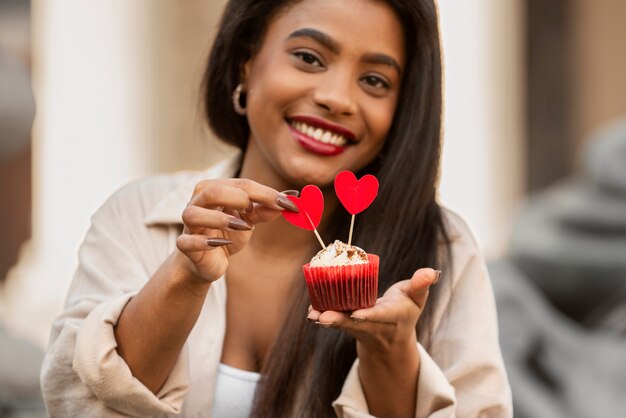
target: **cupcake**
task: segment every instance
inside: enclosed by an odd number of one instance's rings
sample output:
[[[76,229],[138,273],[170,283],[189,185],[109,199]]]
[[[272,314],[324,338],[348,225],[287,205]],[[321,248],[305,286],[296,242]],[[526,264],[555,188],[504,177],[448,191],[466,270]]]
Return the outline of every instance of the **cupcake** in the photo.
[[[303,268],[311,304],[314,309],[320,311],[332,310],[337,311],[350,311],[373,306],[376,302],[378,291],[378,279],[379,257],[373,254],[368,254],[360,248],[336,240],[315,255]]]

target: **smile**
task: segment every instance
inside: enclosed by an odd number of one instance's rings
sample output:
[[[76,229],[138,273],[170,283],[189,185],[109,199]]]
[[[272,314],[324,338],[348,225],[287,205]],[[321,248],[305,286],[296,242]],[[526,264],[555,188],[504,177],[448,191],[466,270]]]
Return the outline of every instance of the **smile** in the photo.
[[[325,144],[329,144],[337,146],[343,146],[347,145],[349,141],[344,136],[337,133],[326,130],[319,127],[312,126],[302,122],[296,121],[291,121],[291,125],[295,130],[316,140]]]
[[[303,148],[312,153],[324,156],[331,156],[339,154],[345,151],[351,144],[356,143],[355,134],[344,126],[336,124],[315,116],[303,115],[298,115],[287,120],[290,129],[294,138]]]

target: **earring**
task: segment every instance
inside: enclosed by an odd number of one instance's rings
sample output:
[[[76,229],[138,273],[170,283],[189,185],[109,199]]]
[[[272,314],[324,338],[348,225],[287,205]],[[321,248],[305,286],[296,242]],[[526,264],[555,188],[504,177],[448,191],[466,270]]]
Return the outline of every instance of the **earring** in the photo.
[[[246,114],[246,108],[241,105],[241,97],[243,90],[243,85],[239,84],[234,91],[232,96],[233,106],[236,113],[242,116]]]

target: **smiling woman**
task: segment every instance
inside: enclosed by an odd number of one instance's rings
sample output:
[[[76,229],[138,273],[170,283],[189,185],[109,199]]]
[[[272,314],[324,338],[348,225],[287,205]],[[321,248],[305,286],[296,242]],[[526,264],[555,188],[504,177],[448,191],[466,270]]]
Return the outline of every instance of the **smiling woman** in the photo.
[[[432,0],[313,0],[285,1],[231,0],[227,5],[210,57],[203,86],[208,123],[221,139],[240,148],[240,156],[203,172],[164,176],[133,183],[115,194],[96,214],[79,255],[80,262],[65,311],[53,326],[51,345],[42,374],[42,385],[51,416],[167,416],[181,412],[185,416],[242,417],[511,416],[510,393],[499,349],[493,295],[480,251],[462,218],[437,204],[436,195],[441,143],[441,67],[437,13]],[[356,244],[380,256],[379,297],[374,306],[352,312],[318,311],[310,309],[301,267],[315,252],[317,242],[313,234],[294,229],[279,216],[282,210],[298,211],[287,195],[311,183],[322,189],[326,209],[318,228],[322,235],[335,238],[346,234],[351,220],[339,207],[332,181],[341,170],[374,175],[380,180],[379,198],[360,218],[354,232]]]
[[[401,78],[401,67],[404,63],[404,37],[396,13],[384,2],[355,1],[351,2],[310,1],[285,10],[268,27],[263,43],[256,54],[244,64],[240,82],[246,95],[247,117],[251,131],[246,157],[252,163],[261,157],[272,170],[263,170],[266,176],[263,182],[280,190],[295,185],[299,187],[309,183],[327,186],[340,169],[359,170],[371,162],[383,146],[392,121],[400,90]]]

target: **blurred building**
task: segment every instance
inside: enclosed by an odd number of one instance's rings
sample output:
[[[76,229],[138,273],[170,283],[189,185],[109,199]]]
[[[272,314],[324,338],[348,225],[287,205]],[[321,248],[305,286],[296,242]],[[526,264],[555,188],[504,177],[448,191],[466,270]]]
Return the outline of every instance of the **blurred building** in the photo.
[[[2,196],[0,207],[0,229],[3,238],[0,242],[0,286],[11,266],[17,261],[20,246],[30,237],[31,222],[31,128],[35,113],[35,107],[30,84],[30,13],[28,1],[2,0],[0,4],[0,192]]]
[[[525,0],[525,11],[527,15],[526,34],[527,104],[527,149],[526,176],[527,189],[532,191],[539,190],[575,172],[580,168],[581,150],[593,132],[626,116],[626,49],[623,45],[626,38],[626,3],[622,0],[555,0],[551,1]]]

